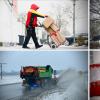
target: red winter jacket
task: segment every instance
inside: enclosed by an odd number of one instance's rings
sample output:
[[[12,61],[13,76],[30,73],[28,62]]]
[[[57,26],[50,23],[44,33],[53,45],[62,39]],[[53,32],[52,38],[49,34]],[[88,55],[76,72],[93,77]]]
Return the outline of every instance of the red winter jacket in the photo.
[[[30,26],[35,27],[37,27],[37,17],[41,17],[44,18],[44,15],[41,14],[35,11],[40,8],[36,5],[34,4],[32,4],[30,9],[27,15],[26,26],[26,27]]]

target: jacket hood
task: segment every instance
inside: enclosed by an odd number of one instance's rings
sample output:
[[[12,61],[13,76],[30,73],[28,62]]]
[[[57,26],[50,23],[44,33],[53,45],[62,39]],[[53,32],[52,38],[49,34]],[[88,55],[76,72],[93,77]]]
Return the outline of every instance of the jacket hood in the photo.
[[[36,4],[32,4],[31,7],[31,9],[36,10],[40,8],[36,5]]]

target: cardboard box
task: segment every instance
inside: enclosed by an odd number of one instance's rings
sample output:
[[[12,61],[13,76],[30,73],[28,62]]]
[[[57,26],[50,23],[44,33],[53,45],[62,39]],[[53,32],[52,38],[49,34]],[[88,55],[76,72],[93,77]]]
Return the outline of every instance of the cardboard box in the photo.
[[[58,31],[59,29],[53,22],[50,26],[54,31]]]
[[[49,28],[52,23],[54,23],[54,20],[50,17],[49,16],[44,20],[43,24],[45,28]]]
[[[47,29],[46,30],[50,36],[53,41],[53,43],[54,41],[57,46],[58,46],[62,44],[64,44],[64,43],[66,40],[64,36],[60,34],[59,30],[58,32],[56,32],[51,28],[50,27]]]
[[[54,43],[55,43],[57,47],[60,45],[61,45],[59,41],[56,37],[56,35],[53,35],[51,34],[55,32],[50,28],[46,29],[46,30]]]
[[[57,46],[58,46],[62,44],[64,44],[64,43],[66,40],[64,36],[60,34],[59,27],[58,29],[57,25],[55,25],[54,21],[51,17],[47,17],[44,22],[43,24],[45,28],[45,29],[48,33],[53,41],[53,43],[54,41]]]

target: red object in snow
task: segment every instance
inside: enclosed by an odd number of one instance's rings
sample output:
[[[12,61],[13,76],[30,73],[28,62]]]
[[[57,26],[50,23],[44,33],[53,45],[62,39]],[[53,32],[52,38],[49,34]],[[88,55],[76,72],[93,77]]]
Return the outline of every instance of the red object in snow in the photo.
[[[100,96],[100,64],[93,64],[91,65],[90,66],[90,95],[91,97],[96,96]]]

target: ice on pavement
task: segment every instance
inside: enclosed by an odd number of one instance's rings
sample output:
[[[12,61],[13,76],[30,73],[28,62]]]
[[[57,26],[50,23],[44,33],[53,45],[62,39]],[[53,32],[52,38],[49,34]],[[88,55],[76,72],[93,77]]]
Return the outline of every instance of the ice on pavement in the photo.
[[[57,90],[53,90],[49,92],[49,91],[45,93],[47,94],[43,96],[38,100],[88,100],[88,84],[87,77],[88,79],[87,74],[88,73],[80,72],[82,71],[78,72],[80,71],[70,70],[70,69],[68,70],[63,72],[60,76],[58,80],[57,87],[58,85],[58,89]]]

